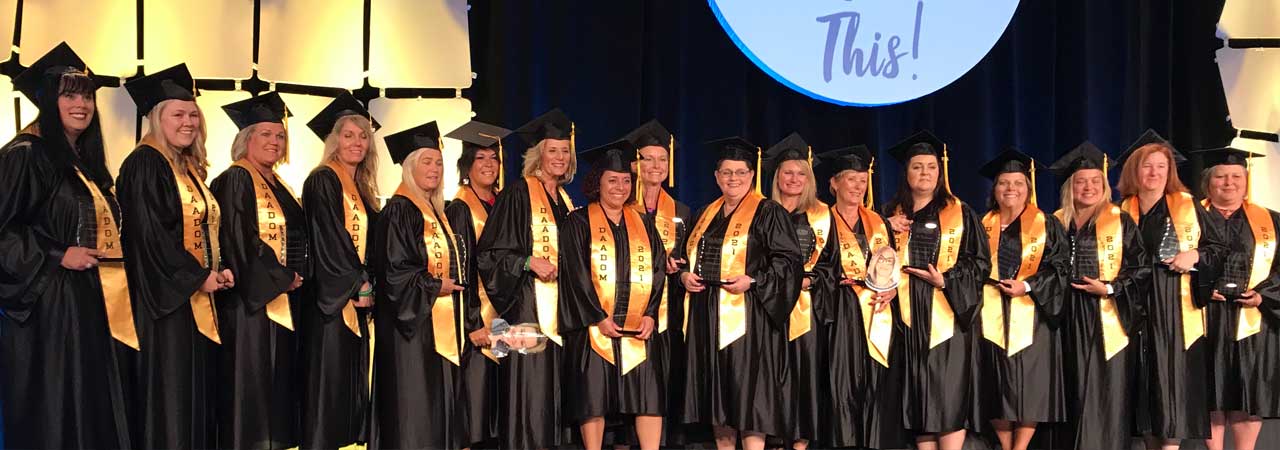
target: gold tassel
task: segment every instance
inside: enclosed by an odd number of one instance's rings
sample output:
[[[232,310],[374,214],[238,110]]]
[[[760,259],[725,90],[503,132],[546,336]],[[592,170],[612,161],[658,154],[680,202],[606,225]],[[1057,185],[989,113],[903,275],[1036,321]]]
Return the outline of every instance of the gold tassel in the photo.
[[[763,170],[761,166],[761,148],[757,145],[757,163],[755,167],[755,188],[756,192],[762,194],[761,179],[761,174]]]
[[[809,164],[812,171],[812,165],[813,159],[812,148],[811,146],[807,146],[807,161]]]
[[[502,143],[500,137],[497,141],[497,158],[499,165],[499,170],[498,177],[495,184],[495,193],[501,190],[505,175],[505,164]]]
[[[1247,152],[1246,161],[1246,182],[1245,201],[1249,200],[1252,187],[1252,164],[1253,152]]]
[[[1102,170],[1104,174],[1104,178],[1108,178],[1108,173],[1109,159],[1108,157],[1105,153],[1103,156],[1103,161]],[[1110,199],[1106,200],[1110,201]]]
[[[1033,159],[1030,163],[1030,167],[1029,171],[1030,177],[1030,203],[1033,205],[1037,205],[1036,184],[1036,175],[1035,162]]]
[[[950,184],[949,169],[949,159],[947,145],[946,143],[943,143],[943,153],[942,157],[943,169],[943,176],[945,179],[945,189],[949,195],[953,195]]]
[[[571,145],[570,143],[571,149],[571,155],[576,155],[576,123],[571,122],[571,130],[570,137]]]
[[[645,206],[643,192],[643,185],[641,181],[640,171],[638,165],[642,158],[639,148],[635,148],[635,159],[636,161],[635,166],[636,168],[634,176],[634,191],[636,200],[640,203],[641,206]]]
[[[674,151],[675,141],[674,134],[670,134],[669,137],[668,164],[669,168],[668,179],[668,187],[674,187],[674,158],[675,160]]]
[[[873,156],[868,168],[868,178],[864,204],[869,209],[874,209],[874,196],[873,192],[874,180],[873,176],[874,174],[874,167],[875,159]]]

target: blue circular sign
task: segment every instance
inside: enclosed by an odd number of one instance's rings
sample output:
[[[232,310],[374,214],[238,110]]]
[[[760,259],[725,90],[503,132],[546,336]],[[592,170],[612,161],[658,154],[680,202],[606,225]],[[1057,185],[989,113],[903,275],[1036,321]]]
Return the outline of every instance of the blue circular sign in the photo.
[[[962,76],[987,54],[1003,33],[1018,6],[1018,0],[814,0],[792,1],[764,0],[709,0],[712,9],[723,28],[743,53],[773,78],[793,89],[820,100],[843,105],[870,106],[892,104],[914,99],[938,90]]]

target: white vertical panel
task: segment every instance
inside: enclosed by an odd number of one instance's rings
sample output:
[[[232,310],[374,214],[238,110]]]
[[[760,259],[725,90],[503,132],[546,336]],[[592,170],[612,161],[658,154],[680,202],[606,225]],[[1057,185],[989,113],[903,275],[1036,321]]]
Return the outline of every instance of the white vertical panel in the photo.
[[[383,196],[392,196],[402,177],[400,166],[393,164],[383,142],[383,137],[430,121],[436,121],[442,135],[470,120],[473,115],[469,99],[457,99],[376,99],[371,102],[370,113],[384,126],[376,133],[380,162],[378,173],[379,188]],[[456,160],[461,152],[461,143],[453,139],[444,139],[443,157],[445,162],[444,181],[444,195],[446,199],[452,198],[456,190],[459,177],[456,171]]]
[[[121,88],[105,88],[97,90],[97,105],[100,122],[102,127],[108,167],[112,175],[116,177],[120,165],[136,145],[137,141],[136,126],[138,119],[136,113],[136,106],[125,89]]]
[[[1280,131],[1280,75],[1280,49],[1241,49],[1221,48],[1216,53],[1223,87],[1233,125],[1237,128],[1258,131],[1275,132]]]
[[[137,37],[136,1],[37,0],[24,2],[20,63],[29,65],[60,42],[65,41],[81,56],[95,73],[116,76],[129,76],[136,72],[136,41]]]
[[[1280,144],[1271,142],[1252,139],[1235,138],[1231,145],[1237,148],[1266,155],[1266,157],[1255,158],[1251,161],[1250,188],[1251,201],[1273,210],[1280,210]]]
[[[356,89],[363,84],[363,0],[335,0],[320,2],[309,0],[262,0],[259,51],[259,74],[264,79],[279,82],[298,83]]]
[[[16,18],[17,0],[0,0],[0,43],[5,44],[0,47],[0,53],[4,56],[0,56],[0,60],[8,60],[9,50],[2,47],[8,47],[12,42],[13,35],[16,22]],[[34,56],[38,58],[39,54]]]
[[[467,5],[467,0],[380,0],[372,3],[370,35],[370,80],[372,85],[383,87],[441,87],[464,88],[472,86]]]
[[[1220,35],[1231,38],[1270,37],[1280,37],[1280,1],[1272,0],[1226,0],[1218,25]]]
[[[294,189],[294,193],[301,196],[303,184],[307,176],[319,163],[322,157],[323,143],[305,124],[309,121],[321,110],[332,101],[333,98],[291,94],[281,94],[282,98],[294,116],[288,119],[287,125],[289,140],[289,162],[277,167],[277,173]]]
[[[223,111],[220,106],[249,98],[250,94],[246,92],[218,91],[203,90],[197,98],[207,128],[206,145],[207,157],[210,164],[208,181],[212,181],[215,176],[225,170],[232,162],[230,148],[235,136],[239,132],[238,128]]]
[[[152,73],[185,62],[196,78],[247,78],[252,75],[253,0],[183,1],[151,0],[144,2],[144,63],[146,73]]]
[[[20,126],[16,124],[15,117],[16,112],[13,103],[13,99],[21,96],[21,94],[14,92],[11,80],[7,77],[2,77],[0,83],[0,143],[7,142],[15,136]]]

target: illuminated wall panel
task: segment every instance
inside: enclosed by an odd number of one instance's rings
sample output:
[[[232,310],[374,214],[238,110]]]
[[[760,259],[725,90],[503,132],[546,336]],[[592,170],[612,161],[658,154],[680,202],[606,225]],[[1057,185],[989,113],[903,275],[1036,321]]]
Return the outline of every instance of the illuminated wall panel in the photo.
[[[144,63],[146,72],[151,73],[185,62],[194,75],[203,78],[250,78],[252,65],[253,0],[222,0],[218,1],[144,1]]]
[[[264,79],[274,81],[340,87],[351,89],[360,88],[363,79],[363,0],[338,0],[323,2],[307,0],[262,0],[259,57],[259,74]]]
[[[470,120],[472,116],[471,105],[468,99],[458,98],[456,99],[375,99],[370,106],[370,112],[384,126],[377,134],[380,163],[378,177],[379,187],[383,196],[391,196],[401,181],[401,168],[393,164],[382,140],[384,136],[433,120],[437,121],[442,135]],[[444,139],[444,178],[445,188],[444,195],[446,199],[452,198],[456,190],[459,177],[456,171],[456,160],[461,151],[461,142],[451,139]]]
[[[26,67],[60,42],[65,41],[82,57],[93,71],[99,74],[118,76],[128,76],[136,73],[137,55],[136,1],[115,2],[74,0],[39,0],[24,2],[22,21],[21,53],[20,62]]]
[[[371,17],[370,44],[370,81],[372,85],[386,87],[405,87],[409,86],[466,88],[472,84],[466,0],[380,0],[372,4]]]

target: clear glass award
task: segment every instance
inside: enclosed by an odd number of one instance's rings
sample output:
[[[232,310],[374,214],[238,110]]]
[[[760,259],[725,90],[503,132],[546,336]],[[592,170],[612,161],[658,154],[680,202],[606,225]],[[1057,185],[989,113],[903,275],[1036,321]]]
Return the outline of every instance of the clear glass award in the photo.
[[[1229,301],[1240,298],[1244,292],[1248,289],[1247,285],[1250,274],[1248,256],[1240,252],[1233,252],[1227,256],[1223,264],[1223,272],[1215,284],[1215,290]]]

